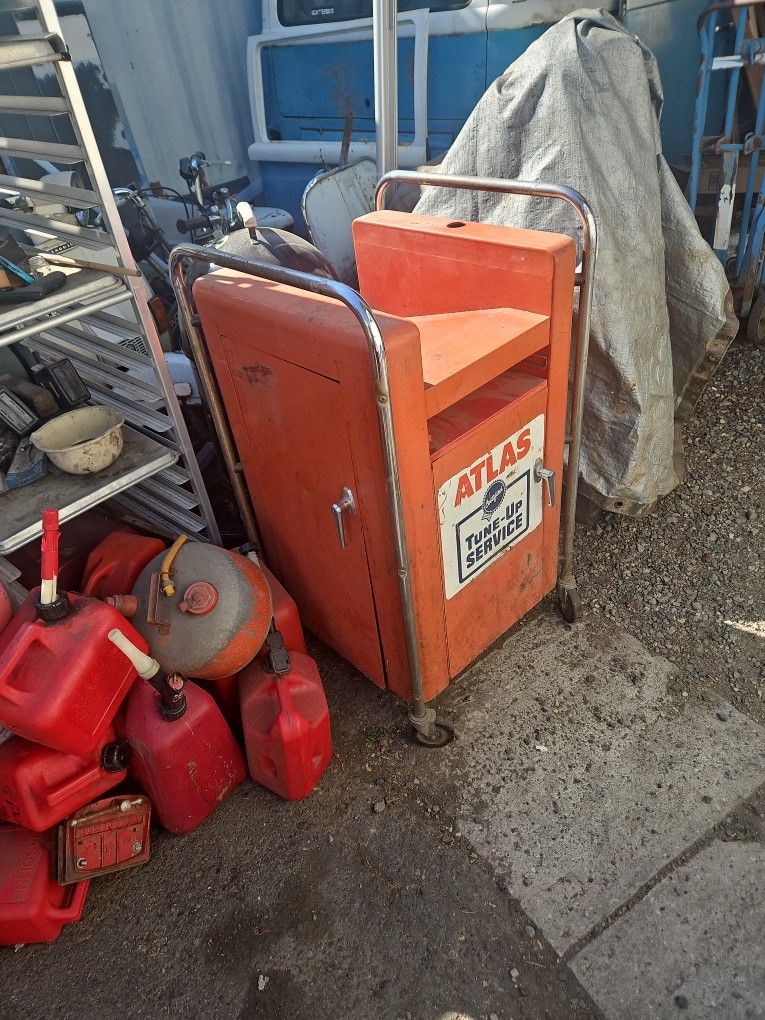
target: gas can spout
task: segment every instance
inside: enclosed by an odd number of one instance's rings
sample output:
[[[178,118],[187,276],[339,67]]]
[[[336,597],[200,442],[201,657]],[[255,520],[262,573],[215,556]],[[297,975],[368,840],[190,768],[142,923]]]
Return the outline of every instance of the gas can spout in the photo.
[[[42,516],[42,524],[43,532],[41,544],[41,583],[40,604],[49,605],[55,602],[57,597],[57,581],[59,560],[58,553],[60,535],[58,509],[44,509]]]
[[[291,661],[289,653],[286,648],[282,634],[273,625],[266,639],[267,652],[266,659],[266,667],[269,672],[276,674],[286,674],[290,669],[291,665]]]
[[[184,692],[185,678],[178,673],[166,674],[161,668],[157,660],[144,653],[116,627],[108,633],[108,639],[130,660],[139,676],[151,684],[160,695],[160,712],[167,721],[178,719],[185,713],[187,706]]]
[[[70,605],[66,595],[58,593],[57,586],[59,563],[59,545],[60,535],[58,510],[53,508],[43,510],[42,516],[41,565],[41,580],[40,597],[36,604],[38,618],[49,623],[62,619],[69,614]]]

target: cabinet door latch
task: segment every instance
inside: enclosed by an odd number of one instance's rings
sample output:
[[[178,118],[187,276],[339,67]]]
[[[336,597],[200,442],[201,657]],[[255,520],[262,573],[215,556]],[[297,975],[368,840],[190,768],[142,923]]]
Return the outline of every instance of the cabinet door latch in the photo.
[[[347,512],[352,515],[355,514],[356,506],[352,492],[350,488],[344,486],[342,498],[339,501],[332,504],[332,512],[334,516],[335,525],[339,544],[341,548],[346,548],[347,542],[345,531],[343,514]]]
[[[535,462],[534,469],[534,481],[541,482],[546,486],[549,506],[556,507],[556,472],[552,469],[545,468],[541,458]]]

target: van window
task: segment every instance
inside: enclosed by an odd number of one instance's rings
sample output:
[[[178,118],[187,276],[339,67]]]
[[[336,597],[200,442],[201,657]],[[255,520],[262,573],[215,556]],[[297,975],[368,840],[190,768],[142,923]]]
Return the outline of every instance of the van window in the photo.
[[[281,24],[285,26],[296,26],[312,24],[344,21],[372,17],[372,0],[278,0],[278,14]],[[460,9],[468,6],[471,0],[398,0],[398,11],[403,12],[426,8],[433,12]]]

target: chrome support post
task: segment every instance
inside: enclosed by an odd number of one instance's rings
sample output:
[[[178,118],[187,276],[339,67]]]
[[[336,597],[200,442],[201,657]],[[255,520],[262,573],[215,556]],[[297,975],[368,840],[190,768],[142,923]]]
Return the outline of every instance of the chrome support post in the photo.
[[[376,161],[378,177],[398,167],[398,102],[397,69],[398,58],[397,45],[397,0],[372,0],[373,28],[374,98],[376,134]]]

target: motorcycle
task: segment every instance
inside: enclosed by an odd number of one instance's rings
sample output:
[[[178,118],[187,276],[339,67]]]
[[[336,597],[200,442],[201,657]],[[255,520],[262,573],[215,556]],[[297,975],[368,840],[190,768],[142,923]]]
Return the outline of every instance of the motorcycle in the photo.
[[[187,237],[195,243],[255,260],[278,264],[337,280],[336,272],[326,258],[314,245],[279,224],[291,225],[291,218],[278,210],[254,209],[250,203],[238,198],[250,186],[248,177],[210,186],[205,171],[212,166],[229,164],[208,161],[202,151],[180,160],[178,172],[188,187],[186,195],[169,187],[141,188],[135,186],[113,189],[131,250],[152,289],[165,305],[165,316],[170,325],[170,345],[172,350],[182,350],[183,342],[177,331],[177,317],[168,266],[169,253],[174,245]],[[215,262],[212,256],[207,268],[195,263],[192,279],[209,269]],[[172,221],[180,206],[185,216],[175,218],[173,232]]]

